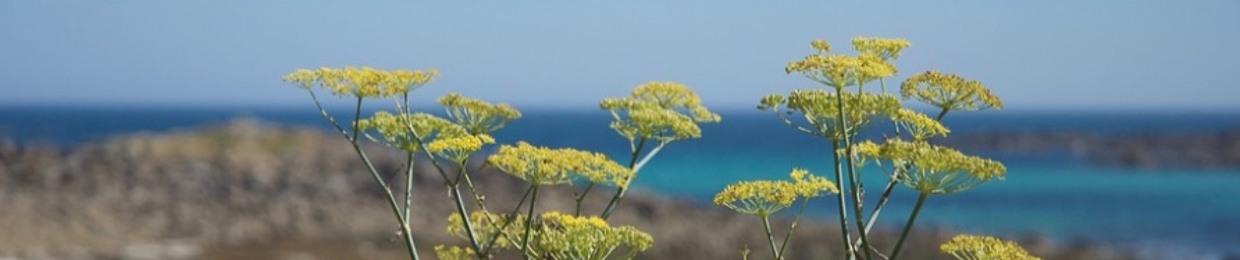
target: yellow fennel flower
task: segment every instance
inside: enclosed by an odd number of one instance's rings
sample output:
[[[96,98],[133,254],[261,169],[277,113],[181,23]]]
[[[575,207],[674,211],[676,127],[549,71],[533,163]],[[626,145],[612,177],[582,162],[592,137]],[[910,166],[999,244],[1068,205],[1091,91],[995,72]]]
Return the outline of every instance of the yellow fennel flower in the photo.
[[[438,259],[443,260],[467,260],[476,259],[475,252],[470,248],[465,248],[454,246],[437,245],[433,248]]]
[[[466,137],[471,137],[465,129],[446,120],[429,114],[417,113],[402,115],[394,115],[385,111],[375,112],[372,117],[359,120],[355,122],[362,131],[375,130],[383,139],[374,141],[408,152],[420,151],[420,145],[433,143],[439,140]],[[447,144],[460,145],[460,140],[453,143],[442,143],[437,146],[441,151],[451,147]],[[490,137],[471,136],[477,138],[481,142],[486,142]]]
[[[313,71],[305,69],[299,69],[283,77],[283,80],[286,82],[294,83],[301,87],[306,89],[310,89],[318,82],[319,78],[319,74]]]
[[[474,230],[474,234],[478,241],[489,243],[494,240],[494,247],[504,249],[514,249],[519,247],[520,239],[523,234],[526,220],[525,216],[519,215],[497,214],[476,211],[470,213],[470,223]],[[450,214],[448,217],[447,233],[463,239],[468,239],[468,234],[463,221],[459,214]],[[515,241],[509,239],[509,238],[517,239]]]
[[[611,112],[613,116],[612,128],[627,139],[631,141],[641,138],[665,142],[683,139],[699,138],[701,133],[698,123],[719,122],[721,118],[703,106],[698,96],[689,88],[681,84],[673,82],[650,82],[635,88],[630,96],[621,98],[606,98],[600,104],[600,108]]]
[[[713,201],[716,206],[724,206],[740,213],[761,216],[768,216],[780,210],[788,207],[798,199],[808,199],[822,195],[822,192],[838,193],[838,189],[835,184],[822,177],[815,176],[802,169],[795,169],[789,174],[792,181],[778,180],[741,181],[727,186],[715,196]]]
[[[829,53],[829,44],[821,40],[815,40],[810,44],[817,52],[807,56],[800,60],[789,62],[785,69],[787,73],[797,73],[822,84],[836,88],[860,85],[876,79],[892,76],[897,72],[895,68],[882,53],[874,52],[861,52],[858,56],[853,56]]]
[[[449,93],[436,101],[445,107],[448,117],[457,124],[463,126],[472,134],[486,134],[497,130],[503,127],[510,121],[521,117],[521,113],[514,108],[506,104],[492,104],[481,100],[464,97],[455,93]]]
[[[613,185],[619,187],[626,187],[634,175],[631,170],[616,163],[601,153],[589,152],[566,148],[556,149],[541,147],[536,147],[524,142],[519,142],[516,146],[502,145],[497,152],[488,158],[489,164],[511,175],[535,185],[555,185],[569,182],[574,174],[595,183]]]
[[[902,50],[909,47],[910,43],[906,40],[901,38],[886,38],[864,37],[853,37],[852,42],[854,49],[863,55],[873,55],[878,57],[885,61],[898,58]]]
[[[964,234],[960,234],[955,236],[949,241],[941,245],[940,249],[943,253],[951,255],[957,259],[962,260],[1039,260],[1040,258],[1031,255],[1023,248],[1014,242],[1001,240],[993,237]]]
[[[935,71],[927,71],[913,76],[905,80],[901,87],[901,94],[906,98],[913,98],[944,110],[955,110],[972,111],[990,108],[1002,109],[1003,105],[1001,100],[988,89],[979,82],[974,80],[969,80],[954,74],[946,74]]]
[[[913,137],[914,141],[922,141],[935,136],[945,137],[950,131],[938,121],[931,118],[922,113],[908,109],[900,108],[890,115],[891,119],[899,125],[908,131],[909,135]]]
[[[1002,179],[1006,171],[1005,167],[999,162],[978,157],[965,155],[955,150],[949,148],[931,145],[925,142],[908,142],[897,139],[890,139],[881,145],[868,141],[854,145],[854,150],[863,160],[888,161],[895,167],[895,175],[901,183],[923,194],[936,195],[956,193],[968,190],[992,179]]]
[[[485,144],[492,144],[496,142],[492,137],[486,134],[470,135],[469,134],[443,138],[432,141],[427,145],[427,150],[441,157],[451,159],[458,162],[461,162],[468,158],[471,154],[481,149]]]
[[[631,258],[638,253],[649,249],[653,243],[652,237],[630,226],[611,227],[602,218],[590,216],[580,217],[553,211],[542,214],[537,238],[532,245],[546,259],[605,259],[607,255],[620,248],[627,248],[629,252],[623,255],[622,259]]]
[[[329,68],[321,68],[317,70],[311,70],[299,69],[285,76],[284,80],[298,85],[309,90],[316,82],[337,96],[351,96],[367,98],[378,97],[392,97],[406,94],[411,90],[430,82],[440,74],[436,69],[420,70],[380,70],[368,67],[359,68],[348,67],[339,69]]]
[[[770,110],[783,119],[785,123],[795,127],[804,132],[834,140],[841,140],[845,136],[855,135],[860,129],[871,121],[875,116],[887,115],[900,108],[899,100],[892,96],[884,94],[842,92],[843,110],[847,124],[841,129],[838,123],[841,119],[839,101],[835,94],[821,90],[796,90],[786,97],[776,94],[762,98],[759,109]],[[803,117],[804,122],[795,122],[787,117],[793,112],[799,112]],[[787,111],[781,111],[782,106]]]

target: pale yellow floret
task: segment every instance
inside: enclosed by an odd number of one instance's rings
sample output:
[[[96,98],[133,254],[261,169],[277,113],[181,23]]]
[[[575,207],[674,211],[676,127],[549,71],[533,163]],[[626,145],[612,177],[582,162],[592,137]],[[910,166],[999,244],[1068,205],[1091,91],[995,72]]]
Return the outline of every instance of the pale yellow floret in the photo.
[[[467,133],[465,129],[445,119],[423,113],[416,113],[404,115],[396,115],[383,111],[375,113],[372,117],[357,121],[358,128],[364,131],[377,131],[383,139],[378,142],[408,152],[420,151],[421,145],[429,145],[438,142],[436,149],[429,149],[433,152],[439,152],[453,149],[457,152],[462,152],[469,148],[468,154],[480,149],[480,145],[476,148],[466,144],[467,140],[461,140],[457,138],[473,138],[482,143],[494,143],[493,139],[488,136],[474,136]]]
[[[471,260],[477,258],[473,249],[469,248],[465,248],[454,246],[437,245],[433,248],[438,259],[443,260]]]
[[[639,139],[643,139],[665,142],[684,139],[700,138],[701,131],[697,123],[720,122],[720,117],[703,106],[699,98],[693,91],[681,84],[673,82],[650,82],[635,88],[630,96],[619,98],[608,98],[600,102],[600,108],[611,111],[614,119],[610,127],[631,141]]]
[[[474,230],[474,235],[478,240],[491,244],[493,240],[495,248],[508,249],[514,249],[519,247],[520,238],[525,229],[525,216],[521,215],[496,214],[476,211],[470,213],[470,223]],[[448,216],[447,233],[463,239],[468,239],[468,235],[460,214],[452,214]],[[508,240],[512,238],[515,240]]]
[[[493,132],[502,128],[510,121],[521,117],[521,113],[516,109],[506,104],[493,104],[477,99],[465,97],[455,93],[449,93],[436,101],[445,107],[449,119],[465,128],[472,134],[484,134]]]
[[[866,38],[854,39],[854,45],[860,42],[859,52],[857,56],[830,53],[829,44],[822,40],[815,40],[810,44],[817,52],[807,56],[800,60],[789,62],[785,69],[787,73],[797,73],[822,84],[836,88],[843,88],[849,86],[857,86],[878,79],[892,76],[897,73],[897,68],[888,61],[898,55],[900,48],[899,41],[891,40],[877,40]],[[906,40],[903,46],[907,46]]]
[[[713,201],[716,206],[723,206],[743,214],[748,214],[760,216],[768,216],[780,210],[788,207],[798,199],[808,199],[822,195],[822,192],[838,193],[838,189],[835,184],[822,177],[815,176],[802,169],[794,169],[790,174],[791,182],[786,180],[770,180],[742,181],[728,185],[720,192],[716,194]]]
[[[893,121],[907,130],[909,135],[916,141],[922,141],[935,136],[945,137],[950,131],[938,121],[933,119],[922,113],[907,109],[902,108],[897,110],[890,116]]]
[[[603,154],[566,148],[556,149],[541,147],[536,147],[524,142],[519,142],[516,146],[502,145],[497,152],[488,158],[488,163],[504,172],[535,185],[555,185],[569,182],[575,175],[595,183],[611,185],[626,188],[633,175],[631,170],[618,164]]]
[[[1040,258],[1030,255],[1026,250],[1016,243],[1011,241],[1006,241],[993,237],[964,234],[960,234],[940,246],[940,250],[944,253],[952,256],[959,260],[1040,260]]]
[[[955,110],[972,111],[991,108],[1000,109],[1004,106],[1000,99],[978,81],[966,79],[954,74],[947,74],[934,71],[927,71],[915,75],[905,80],[901,87],[901,94],[906,98],[912,98],[945,110]]]
[[[406,94],[413,89],[430,82],[440,74],[436,69],[420,70],[380,70],[368,67],[358,68],[346,67],[337,69],[333,68],[322,68],[315,70],[299,69],[285,76],[284,80],[297,84],[301,87],[309,89],[316,83],[329,90],[336,96],[349,96],[366,98],[381,97],[392,97]]]
[[[853,37],[852,43],[855,50],[864,55],[867,54],[876,56],[886,60],[895,59],[899,57],[902,50],[909,47],[910,44],[907,40],[899,38],[885,38],[863,37]]]
[[[630,251],[626,254],[629,258],[637,253],[647,250],[654,244],[651,236],[630,226],[612,227],[605,222],[601,217],[585,216],[580,217],[553,211],[542,214],[540,227],[533,245],[536,251],[540,253],[542,258],[553,259],[602,259],[605,255],[618,249],[626,248]]]
[[[895,169],[895,174],[901,183],[923,194],[938,195],[955,193],[965,191],[987,182],[992,179],[1003,179],[1006,169],[1002,164],[995,161],[978,157],[965,155],[955,150],[949,148],[931,145],[925,142],[908,142],[897,139],[890,139],[881,145],[868,141],[854,145],[854,152],[864,160],[878,160],[891,162]]]
[[[796,126],[806,125],[802,129],[812,134],[835,140],[841,140],[845,136],[855,135],[863,126],[867,124],[875,117],[881,115],[888,115],[901,108],[899,100],[890,95],[882,94],[843,92],[843,111],[846,118],[844,128],[840,128],[840,102],[835,93],[828,92],[821,90],[796,90],[786,97],[781,95],[768,95],[761,100],[760,109],[771,110],[781,117],[785,119],[785,123]],[[794,122],[786,116],[796,111],[802,115],[804,122]],[[781,107],[787,110],[781,112]]]

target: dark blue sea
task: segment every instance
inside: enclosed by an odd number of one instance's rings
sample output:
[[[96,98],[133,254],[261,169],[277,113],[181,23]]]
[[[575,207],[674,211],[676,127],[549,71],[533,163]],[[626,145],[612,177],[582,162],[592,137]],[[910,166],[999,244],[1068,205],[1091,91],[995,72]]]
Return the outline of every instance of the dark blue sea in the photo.
[[[1059,243],[1086,241],[1130,247],[1149,255],[1176,255],[1181,253],[1240,254],[1240,182],[1240,169],[1158,168],[1153,169],[1098,165],[1076,153],[1032,153],[979,151],[979,155],[1003,161],[1009,168],[1006,180],[991,182],[965,193],[930,197],[918,221],[920,227],[934,226],[957,231],[1014,237],[1033,235],[1046,236]],[[784,178],[792,167],[802,167],[823,176],[832,174],[828,142],[792,130],[769,114],[746,110],[722,111],[723,123],[703,125],[703,139],[673,142],[643,169],[634,184],[636,188],[708,203],[711,197],[725,185],[739,180]],[[241,116],[280,124],[327,128],[321,117],[312,108],[22,107],[0,107],[0,136],[24,144],[44,144],[66,147],[130,133],[192,130],[199,127],[224,124]],[[1113,135],[1137,135],[1149,133],[1210,133],[1240,128],[1240,113],[1074,112],[986,112],[951,114],[944,120],[956,136],[974,133],[1059,131]],[[628,143],[609,129],[610,115],[603,111],[564,112],[549,110],[524,110],[525,117],[495,135],[501,144],[524,140],[537,145],[588,149],[606,152],[618,161],[627,160]],[[900,186],[879,224],[897,229],[906,218],[915,197],[909,190]],[[876,197],[887,178],[880,173],[864,173],[870,197]],[[819,218],[833,218],[826,212],[832,203],[820,199],[810,213]]]

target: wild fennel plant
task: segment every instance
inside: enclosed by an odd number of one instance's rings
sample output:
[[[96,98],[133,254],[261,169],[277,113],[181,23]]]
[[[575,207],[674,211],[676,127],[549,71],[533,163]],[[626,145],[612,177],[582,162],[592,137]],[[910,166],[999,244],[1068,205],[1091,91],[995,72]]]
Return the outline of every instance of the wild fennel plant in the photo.
[[[414,163],[423,158],[430,163],[449,189],[456,211],[448,216],[448,232],[464,238],[468,246],[436,245],[433,251],[442,259],[480,259],[494,257],[498,250],[514,250],[527,259],[630,259],[653,246],[653,238],[630,226],[611,227],[605,220],[614,210],[637,171],[671,141],[700,137],[699,122],[717,122],[720,117],[703,107],[696,94],[683,85],[673,82],[652,82],[636,87],[631,96],[604,100],[600,107],[611,112],[615,120],[611,127],[631,142],[631,158],[627,166],[622,166],[601,153],[565,148],[538,147],[524,142],[502,146],[485,160],[488,166],[528,183],[530,187],[508,214],[490,212],[470,175],[469,160],[485,146],[497,142],[490,134],[522,116],[520,112],[506,104],[494,104],[452,93],[436,100],[445,108],[445,117],[412,111],[409,102],[410,92],[432,81],[438,74],[436,70],[414,71],[348,67],[337,69],[297,70],[284,77],[307,92],[325,120],[346,138],[384,194],[398,224],[410,259],[420,259],[410,225]],[[361,145],[361,137],[403,152],[406,156],[404,172],[405,184],[403,203],[375,167]],[[540,188],[564,185],[569,186],[575,182],[590,183],[577,197],[577,210],[572,214],[554,212],[535,213]],[[318,97],[315,87],[320,87],[337,96],[355,100],[352,122],[342,124],[323,106]],[[616,187],[614,195],[599,216],[581,215],[581,201],[595,185]],[[390,100],[395,105],[391,111],[380,111],[367,118],[362,118],[361,109],[364,100]],[[472,197],[474,212],[466,204],[461,183]],[[451,172],[445,164],[454,164],[456,170]]]
[[[993,179],[1002,179],[1006,169],[998,162],[966,155],[952,149],[928,144],[927,139],[946,136],[950,131],[940,123],[949,111],[970,111],[991,108],[1002,108],[1002,102],[980,83],[954,75],[932,71],[917,74],[904,81],[900,90],[905,100],[911,98],[929,104],[939,109],[936,119],[903,106],[901,99],[886,93],[886,78],[894,76],[898,71],[892,63],[910,44],[902,39],[856,37],[851,41],[857,55],[833,53],[829,42],[814,39],[811,43],[814,53],[788,64],[785,69],[788,74],[797,73],[819,84],[821,88],[795,90],[786,95],[774,94],[762,97],[758,109],[773,112],[782,122],[801,132],[825,139],[829,142],[835,183],[846,184],[835,193],[835,207],[845,259],[897,259],[920,210],[928,196],[962,192]],[[897,183],[918,191],[920,196],[898,240],[888,256],[870,242],[869,233]],[[881,196],[867,218],[865,214],[864,186],[859,175],[866,164],[874,164],[889,177]],[[893,122],[892,132],[882,145],[869,140],[861,142],[854,139],[873,122],[885,119]],[[749,183],[743,182],[729,186],[716,197],[716,203],[746,214],[760,213],[764,226],[769,226],[767,212],[740,208],[719,201],[720,197],[735,192],[733,186]],[[782,249],[777,249],[768,232],[773,259],[783,259]],[[880,91],[866,90],[864,86],[877,81]],[[766,197],[779,192],[768,190]]]

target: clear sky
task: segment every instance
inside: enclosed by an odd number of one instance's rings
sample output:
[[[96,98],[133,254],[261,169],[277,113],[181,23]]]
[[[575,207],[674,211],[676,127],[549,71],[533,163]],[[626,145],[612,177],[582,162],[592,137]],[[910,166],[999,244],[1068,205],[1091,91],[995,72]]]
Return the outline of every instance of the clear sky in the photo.
[[[296,68],[367,66],[390,69],[439,68],[444,76],[418,93],[424,101],[450,91],[525,107],[591,108],[603,97],[624,95],[635,85],[654,80],[680,81],[698,91],[709,107],[751,108],[762,95],[813,86],[810,81],[783,73],[784,64],[810,53],[809,41],[822,37],[844,51],[851,36],[905,37],[914,44],[897,63],[903,77],[928,68],[954,72],[986,83],[1014,109],[1195,109],[1240,111],[1240,65],[1240,1],[1066,1],[812,1],[789,1],[733,3],[722,1],[542,1],[535,3],[490,3],[366,1],[3,1],[0,5],[0,104],[280,106],[306,104],[306,96],[279,79]]]

